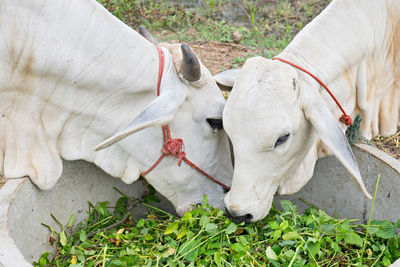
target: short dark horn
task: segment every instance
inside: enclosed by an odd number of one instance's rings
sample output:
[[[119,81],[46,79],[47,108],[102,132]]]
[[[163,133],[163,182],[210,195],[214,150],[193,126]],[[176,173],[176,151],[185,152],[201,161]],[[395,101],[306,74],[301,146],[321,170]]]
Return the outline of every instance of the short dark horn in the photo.
[[[158,45],[158,42],[146,28],[142,25],[140,26],[139,27],[139,33],[149,41],[155,45]]]
[[[181,63],[180,71],[186,80],[191,82],[199,80],[201,76],[201,67],[198,59],[194,53],[188,45],[184,44],[180,46],[182,51],[183,56],[182,65]]]

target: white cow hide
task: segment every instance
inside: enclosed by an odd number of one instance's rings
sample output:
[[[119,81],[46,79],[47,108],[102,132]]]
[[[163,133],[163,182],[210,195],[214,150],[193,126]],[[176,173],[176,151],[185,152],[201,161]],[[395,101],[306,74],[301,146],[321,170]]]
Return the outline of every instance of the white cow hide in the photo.
[[[156,92],[159,64],[158,53],[156,47],[112,15],[94,0],[1,0],[0,8],[0,171],[7,178],[28,177],[42,189],[51,189],[62,174],[62,159],[71,160],[82,159],[94,163],[111,175],[120,178],[127,183],[132,183],[160,157],[163,143],[161,124],[169,121],[173,137],[184,139],[187,157],[223,182],[229,184],[232,173],[228,143],[225,133],[211,128],[205,119],[221,117],[225,101],[210,73],[201,63],[201,78],[189,83],[178,70],[183,59],[180,45],[162,45],[165,56],[165,67],[161,85],[161,95],[156,98]],[[211,202],[217,206],[222,206],[224,194],[222,189],[185,164],[179,168],[175,159],[167,156],[160,165],[146,176],[146,180],[173,203],[179,214],[183,214],[194,203],[201,202],[203,194],[208,194]],[[103,150],[95,151],[95,146],[125,127],[141,113],[146,115],[133,121],[138,127],[133,135]]]
[[[365,188],[351,150],[342,132],[347,127],[339,121],[341,112],[327,92],[312,78],[305,73],[283,62],[257,57],[247,60],[237,77],[231,77],[231,81],[236,81],[224,111],[224,127],[232,141],[235,154],[235,168],[232,189],[225,198],[225,202],[232,215],[254,221],[263,218],[268,212],[275,192],[282,194],[291,194],[297,192],[311,178],[317,158],[332,153],[342,162],[358,183],[366,196],[370,197]],[[356,114],[361,114],[363,119],[361,130],[368,139],[378,134],[390,135],[395,133],[399,122],[400,102],[400,1],[396,0],[334,0],[326,9],[302,30],[278,57],[288,60],[308,70],[325,82],[342,105],[345,111],[354,118]]]

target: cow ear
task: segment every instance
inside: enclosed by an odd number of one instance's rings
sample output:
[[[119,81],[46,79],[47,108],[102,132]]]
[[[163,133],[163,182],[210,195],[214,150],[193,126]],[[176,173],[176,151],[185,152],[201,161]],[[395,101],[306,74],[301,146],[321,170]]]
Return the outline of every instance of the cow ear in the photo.
[[[367,191],[363,183],[359,169],[349,144],[344,134],[339,125],[339,121],[333,115],[327,107],[325,102],[319,94],[313,94],[313,96],[308,98],[308,103],[302,106],[305,116],[311,123],[322,141],[339,160],[350,173],[355,180],[359,185],[366,198],[373,199]]]
[[[170,121],[173,117],[178,108],[183,102],[186,97],[181,91],[179,95],[172,92],[166,92],[153,100],[137,117],[124,128],[96,146],[95,149],[97,151],[105,148],[111,145],[136,132],[151,126],[160,125],[165,124]]]
[[[221,90],[226,91],[231,91],[231,90],[233,87],[240,69],[229,69],[231,70],[224,71],[217,74],[213,76],[214,78]]]

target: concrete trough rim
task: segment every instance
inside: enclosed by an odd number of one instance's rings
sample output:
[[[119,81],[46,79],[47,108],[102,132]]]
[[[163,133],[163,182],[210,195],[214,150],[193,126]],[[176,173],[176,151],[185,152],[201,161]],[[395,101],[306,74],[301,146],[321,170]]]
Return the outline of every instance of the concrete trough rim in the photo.
[[[10,208],[13,202],[17,197],[23,187],[32,184],[28,178],[22,178],[20,179],[11,179],[6,182],[0,190],[0,267],[10,267],[19,266],[17,267],[33,266],[25,257],[18,247],[10,232],[9,225],[10,217],[9,219]],[[400,174],[400,161],[393,158],[375,147],[364,144],[357,144],[356,147],[362,151],[368,153],[368,157],[372,157],[378,159],[392,168],[396,173]],[[400,266],[400,259],[390,266]]]
[[[9,266],[17,266],[21,267],[28,266],[32,266],[24,257],[12,238],[8,229],[8,215],[10,206],[12,202],[15,198],[23,184],[27,182],[29,178],[22,178],[20,179],[11,179],[6,182],[0,190],[0,266],[8,267]]]
[[[398,160],[389,155],[377,148],[373,146],[366,144],[362,143],[358,143],[354,145],[359,148],[363,151],[368,153],[374,157],[382,161],[388,165],[394,170],[398,173],[400,174],[400,160]]]

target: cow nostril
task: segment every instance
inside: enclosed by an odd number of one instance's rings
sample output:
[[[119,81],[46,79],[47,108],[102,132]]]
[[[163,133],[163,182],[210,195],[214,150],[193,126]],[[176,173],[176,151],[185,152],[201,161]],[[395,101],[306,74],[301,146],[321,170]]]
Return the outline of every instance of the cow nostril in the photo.
[[[253,215],[249,213],[245,215],[245,220],[246,222],[250,222],[250,221],[253,217]]]
[[[246,223],[250,223],[252,218],[253,218],[253,215],[249,213],[248,214],[241,216],[236,216],[234,217],[231,215],[227,217],[231,217],[231,219],[237,223],[245,222]]]

